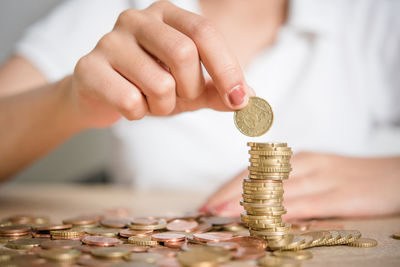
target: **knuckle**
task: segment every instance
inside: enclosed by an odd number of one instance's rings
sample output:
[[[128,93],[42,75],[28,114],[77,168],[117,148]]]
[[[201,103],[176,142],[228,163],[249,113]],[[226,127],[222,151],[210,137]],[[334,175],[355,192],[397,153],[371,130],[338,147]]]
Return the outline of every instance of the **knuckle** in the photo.
[[[171,101],[163,101],[163,103],[159,103],[161,104],[156,107],[158,108],[154,108],[152,113],[157,116],[166,116],[170,114],[174,110],[175,106],[175,102]]]
[[[138,94],[134,94],[132,93],[127,95],[121,100],[122,101],[118,104],[120,105],[120,109],[126,112],[131,113],[139,108],[140,101],[140,97]]]
[[[175,89],[175,82],[174,78],[170,75],[164,75],[162,76],[157,78],[157,87],[154,91],[154,96],[161,98],[163,98],[171,95],[171,94]]]
[[[190,63],[196,59],[198,58],[197,55],[197,48],[194,42],[188,38],[183,38],[176,41],[175,45],[171,54],[175,61],[179,64],[186,63]]]
[[[112,50],[119,45],[121,37],[119,35],[116,31],[111,31],[103,36],[99,41],[97,45],[97,48],[101,50],[107,50],[105,51]]]
[[[140,11],[135,9],[130,8],[132,9],[127,9],[121,12],[118,17],[116,24],[121,26],[128,25],[132,24],[132,22],[137,21],[139,16],[141,15]]]
[[[199,39],[206,40],[212,38],[220,33],[218,31],[211,21],[207,20],[208,19],[200,18],[194,25],[192,31],[192,33],[195,39]]]
[[[157,1],[151,4],[148,8],[149,9],[163,9],[167,7],[171,4],[169,1],[164,0],[161,0]]]

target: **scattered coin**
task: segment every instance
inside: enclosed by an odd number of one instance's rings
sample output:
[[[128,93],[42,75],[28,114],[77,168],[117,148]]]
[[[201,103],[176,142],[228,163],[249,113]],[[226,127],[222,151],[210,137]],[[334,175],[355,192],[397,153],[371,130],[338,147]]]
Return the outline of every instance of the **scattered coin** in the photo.
[[[400,232],[399,233],[395,233],[391,236],[395,239],[399,239],[400,241]]]
[[[122,242],[116,238],[105,237],[99,236],[87,236],[82,239],[82,242],[88,245],[101,246],[103,247],[114,246],[121,244]]]
[[[6,245],[6,247],[14,249],[29,249],[40,245],[40,243],[44,240],[42,240],[38,238],[34,238],[30,239],[20,239],[9,241]]]
[[[364,248],[368,248],[377,246],[377,244],[378,244],[376,240],[369,238],[360,238],[355,241],[347,244],[348,246]]]
[[[122,257],[130,255],[131,251],[129,248],[121,247],[99,247],[101,248],[97,248],[91,251],[91,254],[96,257],[99,257],[109,259],[115,259],[122,258]]]
[[[313,256],[311,252],[302,250],[300,251],[275,251],[274,250],[273,255],[279,257],[288,258],[296,260],[307,260],[312,258]]]
[[[49,240],[41,242],[40,246],[44,249],[53,249],[58,248],[71,249],[79,247],[81,244],[81,242],[76,240]]]
[[[197,228],[199,225],[196,221],[192,220],[188,221],[190,220],[175,219],[177,220],[173,220],[167,224],[166,228],[168,229],[166,230],[173,231],[190,232]]]
[[[52,249],[50,250],[44,250],[38,255],[43,258],[50,260],[63,262],[66,261],[71,261],[77,259],[81,254],[81,252],[77,250],[73,249]]]

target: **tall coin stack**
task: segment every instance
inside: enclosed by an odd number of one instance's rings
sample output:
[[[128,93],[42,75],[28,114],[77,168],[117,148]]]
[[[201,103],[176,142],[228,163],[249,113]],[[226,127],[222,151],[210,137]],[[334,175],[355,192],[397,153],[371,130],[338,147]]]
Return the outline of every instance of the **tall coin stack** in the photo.
[[[287,212],[282,203],[284,190],[282,180],[287,179],[291,170],[290,160],[292,153],[291,148],[285,143],[258,143],[248,142],[250,148],[249,152],[250,156],[249,177],[243,180],[243,200],[239,203],[246,209],[241,215],[241,219],[244,224],[249,227],[250,235],[262,238],[268,241],[277,242],[284,239],[286,235],[290,233],[291,225],[282,221],[282,215]]]

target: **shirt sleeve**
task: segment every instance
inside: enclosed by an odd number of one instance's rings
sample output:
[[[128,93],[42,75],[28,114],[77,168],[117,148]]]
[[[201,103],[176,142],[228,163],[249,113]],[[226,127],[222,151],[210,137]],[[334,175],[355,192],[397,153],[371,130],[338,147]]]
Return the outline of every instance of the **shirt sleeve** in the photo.
[[[93,49],[97,42],[103,35],[111,30],[120,12],[130,7],[127,0],[115,0],[111,1],[103,0],[70,0],[64,2],[56,8],[48,15],[28,28],[23,37],[17,44],[15,48],[15,53],[27,59],[37,67],[45,76],[50,82],[58,80],[67,75],[73,72],[74,67],[79,58],[86,54]]]

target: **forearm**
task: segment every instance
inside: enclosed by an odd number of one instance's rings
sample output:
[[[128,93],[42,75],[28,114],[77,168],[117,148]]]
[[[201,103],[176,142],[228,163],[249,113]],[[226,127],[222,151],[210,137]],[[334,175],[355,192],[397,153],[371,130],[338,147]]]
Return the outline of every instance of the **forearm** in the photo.
[[[72,100],[71,89],[70,91],[71,78],[67,77],[59,82],[40,88],[12,96],[0,98],[0,180],[6,179],[42,156],[51,150],[74,134],[83,129]]]

